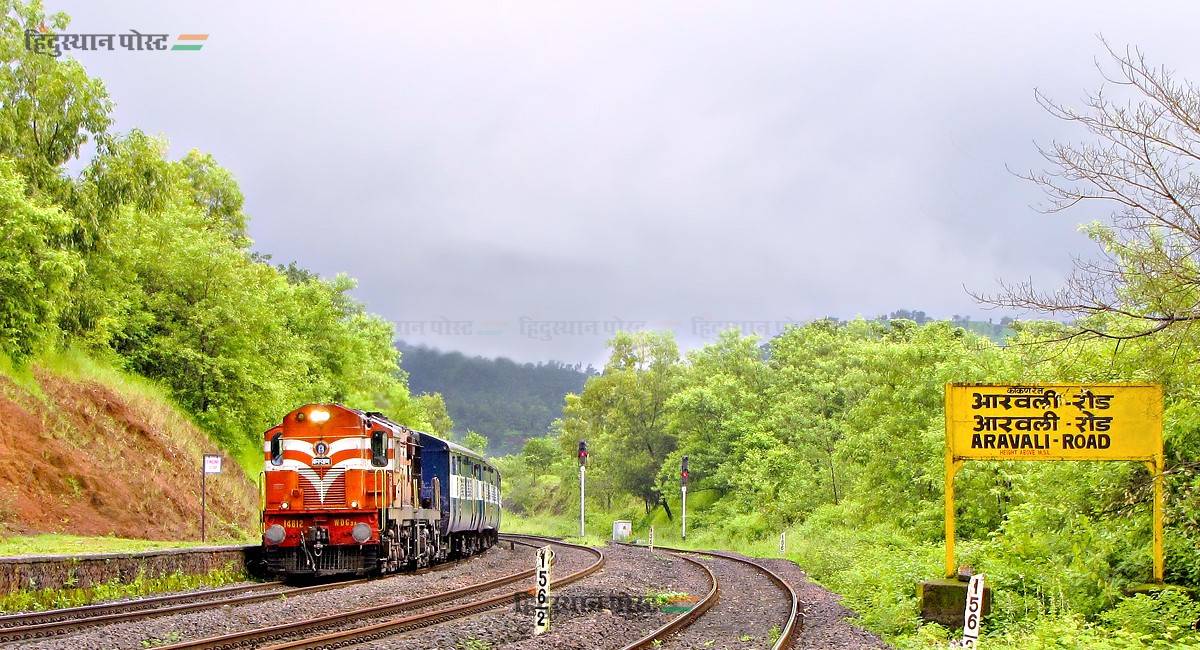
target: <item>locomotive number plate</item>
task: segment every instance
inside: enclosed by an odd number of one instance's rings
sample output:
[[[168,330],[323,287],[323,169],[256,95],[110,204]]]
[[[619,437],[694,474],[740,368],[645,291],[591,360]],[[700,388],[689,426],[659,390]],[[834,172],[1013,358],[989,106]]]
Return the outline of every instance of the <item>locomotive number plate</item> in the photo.
[[[331,464],[331,459],[327,457],[315,457],[312,461],[312,466],[327,466]]]

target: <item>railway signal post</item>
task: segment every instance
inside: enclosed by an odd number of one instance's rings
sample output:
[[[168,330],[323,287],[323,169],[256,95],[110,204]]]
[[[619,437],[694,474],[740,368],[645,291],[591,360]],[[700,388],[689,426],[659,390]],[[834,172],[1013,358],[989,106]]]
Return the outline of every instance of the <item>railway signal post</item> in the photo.
[[[582,538],[585,534],[585,487],[586,465],[588,454],[587,444],[585,440],[580,440],[578,446],[579,474],[579,490],[580,494],[579,521],[579,536]]]
[[[689,478],[688,461],[688,456],[683,456],[681,463],[681,490],[682,494],[681,507],[681,535],[682,539],[686,540],[686,506],[688,482]]]

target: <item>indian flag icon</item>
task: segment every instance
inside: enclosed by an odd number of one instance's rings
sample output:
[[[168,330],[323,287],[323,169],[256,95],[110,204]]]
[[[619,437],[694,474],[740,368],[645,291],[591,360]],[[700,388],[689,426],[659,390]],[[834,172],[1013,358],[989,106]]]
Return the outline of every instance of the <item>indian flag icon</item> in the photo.
[[[201,50],[209,34],[180,34],[177,38],[176,43],[172,46],[172,50],[196,51]]]

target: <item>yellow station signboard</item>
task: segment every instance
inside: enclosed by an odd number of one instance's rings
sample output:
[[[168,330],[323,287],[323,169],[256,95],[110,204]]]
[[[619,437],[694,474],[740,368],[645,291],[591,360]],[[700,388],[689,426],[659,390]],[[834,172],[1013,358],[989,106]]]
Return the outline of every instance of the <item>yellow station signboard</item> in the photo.
[[[1007,460],[1151,460],[1162,453],[1162,389],[1160,385],[1113,384],[1039,384],[1035,385],[949,384],[946,393],[947,440],[954,459]]]
[[[1154,481],[1153,527],[1153,580],[1163,582],[1164,458],[1162,436],[1163,393],[1160,384],[1044,384],[1020,385],[959,383],[946,385],[945,516],[946,537],[945,576],[954,576],[955,508],[954,477],[965,461],[976,460],[1085,461],[1144,461]]]

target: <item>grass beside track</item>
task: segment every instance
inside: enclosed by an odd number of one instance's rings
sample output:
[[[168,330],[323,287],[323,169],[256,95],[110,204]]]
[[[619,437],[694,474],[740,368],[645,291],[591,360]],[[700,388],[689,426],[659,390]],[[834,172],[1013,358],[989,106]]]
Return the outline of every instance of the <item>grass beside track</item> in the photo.
[[[106,536],[79,536],[56,534],[40,534],[28,536],[16,536],[0,538],[0,557],[14,557],[34,555],[89,554],[121,552],[136,552],[208,546],[241,545],[257,544],[258,539],[232,539],[212,540],[202,543],[198,541],[166,541],[122,538]]]
[[[240,567],[230,563],[223,567],[201,574],[188,574],[180,572],[152,577],[140,573],[133,581],[123,582],[115,579],[87,587],[66,584],[60,588],[26,589],[0,595],[0,613],[12,613],[74,607],[127,598],[137,598],[202,588],[214,588],[250,579]]]

